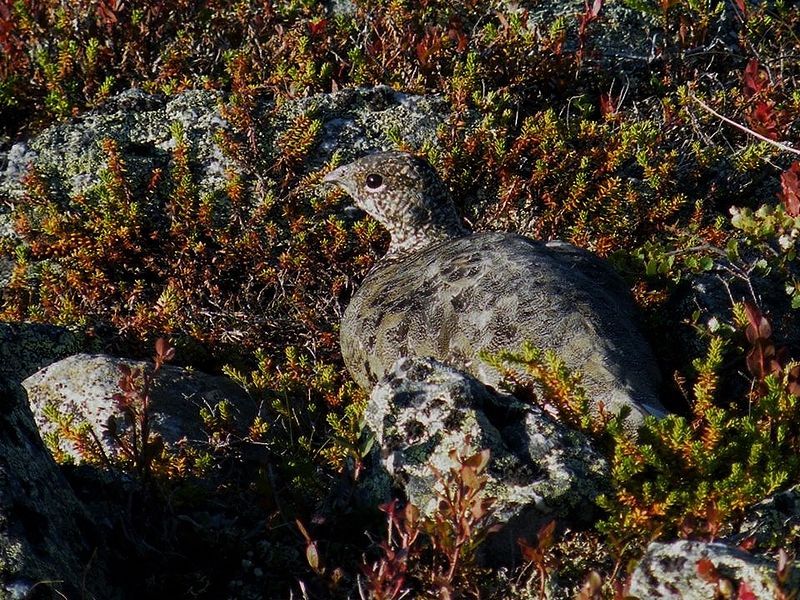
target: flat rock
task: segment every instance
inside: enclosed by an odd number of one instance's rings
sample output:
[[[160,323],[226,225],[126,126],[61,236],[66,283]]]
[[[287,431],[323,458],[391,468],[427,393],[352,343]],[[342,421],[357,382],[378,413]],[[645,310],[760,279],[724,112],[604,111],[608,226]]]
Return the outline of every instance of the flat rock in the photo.
[[[106,428],[109,418],[115,417],[119,426],[124,429],[124,423],[112,397],[119,392],[120,366],[124,365],[133,368],[152,368],[152,363],[122,359],[103,355],[78,354],[59,361],[27,378],[22,384],[27,390],[36,423],[49,444],[57,444],[59,450],[65,452],[78,463],[83,459],[73,443],[55,434],[58,428],[52,417],[67,418],[73,416],[75,425],[85,421],[91,426],[107,453],[114,453],[114,447]],[[160,435],[167,444],[174,444],[184,438],[193,441],[207,440],[199,410],[204,407],[212,409],[222,400],[229,400],[242,423],[250,423],[255,413],[255,404],[243,389],[227,378],[209,375],[166,364],[157,375],[151,394],[152,431]]]
[[[756,548],[765,549],[782,548],[787,551],[800,552],[800,485],[796,485],[791,488],[777,493],[746,509],[742,522],[738,525],[736,533],[726,537],[726,541],[737,545],[746,541],[755,543]]]

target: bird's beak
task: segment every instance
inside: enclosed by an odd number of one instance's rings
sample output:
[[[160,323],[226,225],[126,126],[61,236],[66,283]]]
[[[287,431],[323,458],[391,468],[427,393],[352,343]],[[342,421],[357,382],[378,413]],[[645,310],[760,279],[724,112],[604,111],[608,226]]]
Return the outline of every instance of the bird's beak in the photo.
[[[330,184],[339,184],[344,174],[347,165],[343,165],[333,170],[323,177],[322,182]]]

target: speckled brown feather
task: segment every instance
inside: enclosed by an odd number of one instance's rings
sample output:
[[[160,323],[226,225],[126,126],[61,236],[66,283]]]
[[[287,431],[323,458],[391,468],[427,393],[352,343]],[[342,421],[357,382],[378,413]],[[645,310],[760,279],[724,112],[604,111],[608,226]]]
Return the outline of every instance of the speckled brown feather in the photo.
[[[369,390],[400,356],[429,356],[468,371],[484,382],[496,386],[499,374],[478,358],[480,350],[518,349],[526,339],[538,347],[555,350],[570,368],[582,371],[585,387],[595,405],[600,402],[614,411],[627,404],[634,408],[633,421],[638,423],[644,414],[664,414],[656,395],[660,374],[650,349],[635,325],[634,307],[625,286],[605,262],[590,253],[563,242],[544,244],[514,234],[498,233],[468,234],[462,227],[444,187],[430,167],[403,153],[382,153],[363,158],[334,172],[327,181],[336,181],[352,194],[357,203],[389,229],[393,248],[363,282],[346,309],[341,325],[341,346],[346,366],[358,384]],[[365,195],[358,182],[371,172],[383,173],[386,186],[378,193]],[[408,217],[416,205],[424,206],[432,221],[422,224]],[[426,179],[408,180],[407,175],[421,169]]]
[[[385,227],[391,235],[391,244],[386,256],[395,260],[401,256],[415,252],[433,242],[467,235],[469,231],[463,226],[449,197],[448,191],[434,170],[423,160],[402,152],[387,152],[369,155],[352,163],[340,167],[327,175],[323,181],[338,184],[353,197],[357,204]],[[380,175],[383,181],[382,189],[370,190],[366,183],[366,177],[372,174]]]

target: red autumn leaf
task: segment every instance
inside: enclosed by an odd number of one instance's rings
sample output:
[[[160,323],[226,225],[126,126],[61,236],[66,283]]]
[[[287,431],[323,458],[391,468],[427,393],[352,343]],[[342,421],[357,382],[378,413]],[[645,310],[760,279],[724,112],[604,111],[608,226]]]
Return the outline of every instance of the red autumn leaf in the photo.
[[[428,28],[423,38],[416,46],[416,52],[418,60],[423,67],[429,66],[429,58],[441,48],[441,41],[435,30],[432,28]]]
[[[701,558],[696,565],[697,572],[700,578],[705,581],[711,583],[716,583],[721,578],[716,568],[711,560],[707,558]]]
[[[745,301],[745,310],[749,324],[746,330],[746,335],[749,342],[755,344],[757,340],[770,338],[772,333],[771,327],[769,323],[755,304]]]
[[[115,13],[121,8],[121,3],[117,4],[116,0],[101,0],[97,6],[97,10],[102,22],[105,26],[109,27],[119,22]]]
[[[325,34],[327,23],[327,19],[322,18],[314,21],[311,21],[309,25],[310,32],[313,37],[319,37]]]
[[[789,568],[791,563],[790,562],[788,554],[784,548],[780,548],[778,556],[777,572],[778,582],[785,583],[789,576],[790,572]]]
[[[778,130],[777,114],[771,102],[758,102],[756,106],[748,116],[749,123],[754,131],[767,138],[773,140],[778,140]]]
[[[604,93],[600,95],[600,111],[603,116],[613,116],[617,114],[618,107],[617,104],[617,99],[613,98],[610,94]]]
[[[788,378],[788,391],[795,396],[800,397],[800,365],[796,365],[789,371]]]
[[[315,571],[319,571],[320,567],[320,558],[316,542],[314,541],[309,541],[306,546],[306,559],[310,567]]]
[[[744,0],[734,0],[737,7],[741,13],[743,17],[746,17],[747,13],[746,5]]]
[[[757,543],[755,536],[751,536],[744,539],[738,546],[741,549],[747,552],[751,552],[755,547]]]
[[[781,192],[778,193],[778,197],[785,207],[787,214],[794,217],[800,216],[800,162],[795,161],[781,176]]]
[[[456,27],[451,27],[448,31],[448,38],[456,42],[456,48],[458,52],[463,52],[467,47],[468,43],[468,39],[466,34],[461,30],[460,26]]]
[[[579,17],[579,35],[582,39],[586,34],[586,30],[589,24],[597,19],[603,6],[604,0],[596,0],[590,5],[589,0],[584,0],[584,12]]]
[[[463,461],[462,465],[465,467],[470,467],[477,473],[481,473],[485,469],[489,462],[491,453],[488,449],[484,449]]]
[[[173,359],[176,352],[175,348],[170,346],[168,342],[163,338],[158,338],[155,345],[156,354],[159,359],[167,362]]]
[[[738,600],[758,600],[758,598],[746,582],[743,579],[740,583],[737,595]]]
[[[388,502],[378,505],[379,510],[388,514],[390,518],[393,518],[396,512],[398,505],[398,501],[395,499],[393,499]]]
[[[523,538],[518,538],[517,542],[523,557],[527,562],[534,563],[540,562],[543,558],[543,554],[541,550],[538,546],[534,546],[530,544]]]
[[[780,354],[775,352],[775,347],[771,342],[759,343],[759,359],[761,366],[762,364],[759,377],[762,379],[768,375],[772,374],[776,375],[780,375],[783,369]]]
[[[539,548],[549,548],[553,543],[555,528],[555,520],[551,520],[540,528],[537,534]]]
[[[766,72],[762,71],[760,68],[759,62],[755,59],[751,59],[745,68],[743,76],[745,91],[745,95],[749,97],[760,92],[766,88],[768,83],[768,78]]]

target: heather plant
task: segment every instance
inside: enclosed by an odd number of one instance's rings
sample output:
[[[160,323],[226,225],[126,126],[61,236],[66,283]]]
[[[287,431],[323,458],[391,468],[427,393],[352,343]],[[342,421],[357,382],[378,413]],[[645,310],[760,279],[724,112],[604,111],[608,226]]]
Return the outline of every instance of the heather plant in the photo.
[[[107,422],[107,431],[121,458],[143,479],[150,478],[156,458],[164,451],[163,441],[152,429],[152,414],[150,394],[156,377],[164,364],[174,357],[176,350],[160,337],[155,344],[154,364],[151,370],[140,368],[134,369],[126,365],[120,366],[121,376],[119,383],[120,391],[112,398],[121,416],[120,424],[114,416]]]
[[[377,561],[363,565],[364,586],[359,588],[361,597],[379,600],[392,600],[404,597],[416,588],[443,599],[458,597],[480,597],[480,588],[470,579],[481,570],[477,567],[478,549],[488,536],[500,527],[492,522],[494,499],[486,495],[485,488],[488,478],[484,473],[490,460],[490,451],[482,450],[471,456],[463,456],[454,448],[449,457],[452,465],[445,474],[434,468],[438,509],[433,515],[423,517],[415,506],[409,502],[401,510],[395,500],[380,506],[387,516],[387,539],[379,544],[381,555]]]
[[[608,515],[597,527],[613,541],[615,546],[632,543],[635,547],[654,538],[676,534],[710,540],[718,538],[746,507],[799,479],[800,465],[797,460],[798,426],[797,366],[774,347],[768,322],[753,305],[740,305],[735,308],[733,325],[709,335],[707,354],[693,362],[695,376],[689,399],[690,413],[686,416],[672,414],[662,419],[648,418],[636,439],[622,427],[619,417],[589,411],[576,374],[569,373],[557,357],[527,345],[519,352],[502,352],[490,357],[491,363],[505,370],[517,385],[526,385],[525,376],[538,384],[533,396],[546,405],[556,407],[562,419],[594,436],[610,455],[613,491],[597,500]],[[725,337],[723,332],[744,330],[749,347],[744,361],[755,382],[748,396],[722,403],[717,396],[725,357],[734,353],[735,337]]]
[[[51,426],[50,430],[42,433],[42,438],[48,449],[59,464],[69,464],[74,462],[74,458],[67,450],[68,445],[74,448],[84,463],[96,465],[108,465],[108,458],[103,450],[102,443],[90,423],[72,412],[62,410],[54,404],[46,404],[43,410],[44,416]]]
[[[298,210],[286,213],[287,207],[276,199],[277,190],[265,190],[254,206],[247,183],[233,175],[222,196],[207,195],[198,188],[190,165],[191,157],[180,127],[175,128],[170,170],[153,172],[148,182],[132,182],[116,141],[103,141],[108,163],[97,185],[67,200],[68,209],[48,189],[44,178],[31,173],[28,194],[15,208],[16,230],[26,238],[26,245],[15,248],[15,269],[4,293],[4,319],[31,318],[55,323],[110,326],[138,341],[154,330],[175,335],[178,344],[216,344],[230,352],[235,344],[252,351],[257,340],[269,340],[274,354],[304,331],[308,342],[329,356],[336,344],[329,304],[343,289],[358,238],[368,242],[373,234],[369,228],[356,228],[355,237],[348,234],[341,220],[333,216],[317,222],[309,216],[322,209],[311,194],[302,195]],[[230,337],[232,319],[237,317],[244,332],[237,340]],[[324,270],[315,266],[329,261],[332,268]]]
[[[326,484],[318,467],[324,466],[336,472],[348,470],[354,478],[358,478],[363,461],[371,446],[370,438],[364,435],[363,414],[368,396],[351,381],[347,381],[333,366],[314,360],[294,347],[288,347],[283,361],[277,363],[261,352],[256,353],[258,360],[257,368],[246,374],[231,367],[225,369],[226,373],[245,388],[262,407],[262,413],[251,427],[251,438],[264,442],[286,468],[288,480],[294,481],[297,492],[320,494],[325,488]]]

